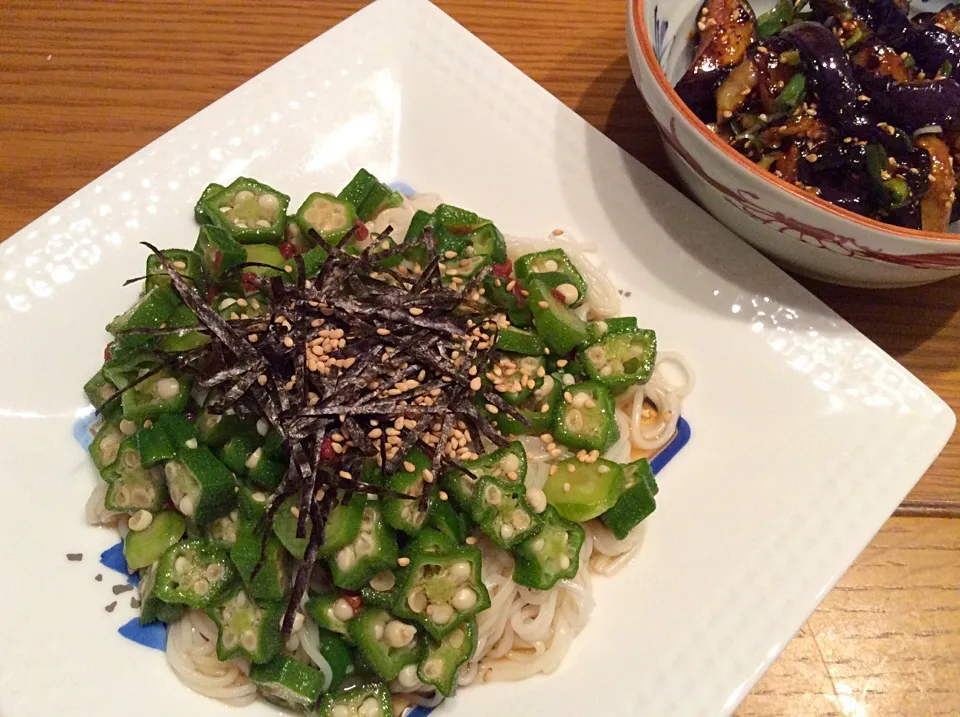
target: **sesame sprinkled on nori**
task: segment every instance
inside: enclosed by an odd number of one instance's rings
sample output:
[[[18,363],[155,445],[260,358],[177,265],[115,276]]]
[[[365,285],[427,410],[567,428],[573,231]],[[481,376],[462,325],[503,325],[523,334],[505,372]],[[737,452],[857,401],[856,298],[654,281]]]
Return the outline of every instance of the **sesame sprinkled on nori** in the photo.
[[[417,498],[359,480],[365,460],[372,459],[386,477],[397,471],[415,445],[428,453],[435,476],[449,468],[465,471],[460,462],[483,450],[481,436],[499,447],[509,443],[476,407],[488,403],[525,424],[526,419],[486,385],[471,389],[472,375],[484,375],[501,356],[494,346],[498,329],[494,307],[476,298],[483,273],[468,284],[444,286],[435,240],[429,230],[413,242],[425,256],[422,267],[408,262],[386,269],[378,262],[401,253],[401,246],[373,252],[374,241],[357,256],[343,251],[354,231],[335,244],[323,244],[330,254],[317,273],[310,277],[301,256],[293,257],[296,274],[257,279],[257,289],[267,297],[257,318],[223,318],[205,297],[152,245],[147,244],[171,280],[171,286],[197,317],[199,325],[186,329],[208,335],[212,341],[191,351],[166,353],[166,366],[194,376],[196,386],[210,390],[204,408],[211,413],[255,414],[280,435],[291,459],[281,482],[267,501],[265,513],[257,528],[261,536],[261,559],[250,578],[255,578],[265,561],[267,540],[281,503],[293,495],[298,497],[297,538],[309,537],[304,557],[297,570],[282,627],[288,634],[324,537],[324,525],[333,507],[357,493],[418,500],[424,509],[436,483]],[[161,336],[185,329],[131,329],[130,333]]]

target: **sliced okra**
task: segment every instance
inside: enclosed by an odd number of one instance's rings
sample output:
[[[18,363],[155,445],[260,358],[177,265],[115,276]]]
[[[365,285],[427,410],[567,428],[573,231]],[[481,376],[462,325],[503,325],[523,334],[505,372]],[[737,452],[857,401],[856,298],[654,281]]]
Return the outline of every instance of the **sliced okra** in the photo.
[[[88,399],[95,409],[98,409],[117,392],[117,387],[112,384],[106,377],[101,369],[84,385],[83,389]]]
[[[460,623],[490,606],[490,598],[481,576],[481,555],[479,549],[471,546],[442,552],[416,551],[410,559],[409,567],[405,570],[397,587],[397,592],[392,612],[399,617],[420,623],[434,639],[440,639],[453,630]]]
[[[139,531],[129,531],[124,541],[123,550],[128,567],[133,570],[141,569],[156,563],[170,547],[176,544],[183,536],[186,529],[186,524],[182,516],[174,511],[164,511],[153,515],[152,519],[147,527]]]
[[[442,482],[445,488],[460,508],[468,512],[472,510],[476,493],[475,488],[477,479],[486,475],[524,482],[527,466],[526,453],[522,443],[517,441],[494,452],[475,460],[463,462],[463,466],[474,475],[454,469],[443,475]]]
[[[170,249],[161,252],[177,272],[186,278],[196,287],[199,283],[202,276],[200,255],[195,252],[183,249]],[[145,288],[148,290],[156,286],[169,285],[171,281],[158,256],[150,254],[146,261],[146,271]]]
[[[215,282],[219,283],[233,274],[238,266],[246,261],[246,249],[232,237],[230,233],[222,227],[214,225],[201,226],[198,238],[196,250],[201,257],[204,273],[207,277]]]
[[[624,477],[623,491],[614,505],[601,516],[603,522],[619,540],[625,539],[635,527],[652,514],[656,508],[655,496],[657,492],[657,485],[648,461],[644,458],[623,467]]]
[[[122,442],[127,436],[120,428],[120,417],[116,416],[102,422],[89,448],[89,452],[98,470],[102,471],[116,460]]]
[[[238,537],[240,519],[239,514],[239,510],[235,509],[228,514],[216,519],[207,525],[204,530],[205,536],[213,542],[227,548],[231,548],[236,544]]]
[[[178,510],[197,525],[205,525],[220,517],[229,514],[237,505],[236,481],[233,475],[205,446],[198,445],[194,448],[189,448],[179,451],[177,459],[169,461],[164,465],[164,472],[171,499]]]
[[[357,212],[352,204],[328,194],[318,192],[309,195],[297,212],[296,221],[303,234],[308,235],[311,230],[315,231],[326,243],[335,244],[354,226],[357,219]]]
[[[190,397],[192,378],[185,376],[175,376],[168,370],[161,370],[129,389],[122,395],[121,400],[124,418],[137,423],[150,419],[155,419],[161,415],[182,413],[185,409]]]
[[[251,596],[258,600],[279,601],[283,599],[290,583],[290,573],[288,553],[277,538],[271,535],[267,540],[265,553],[263,553],[263,562],[255,577],[251,577],[255,568],[260,562],[263,548],[262,535],[257,529],[258,522],[242,518],[237,521],[236,538],[230,550],[230,557]]]
[[[142,428],[135,434],[141,461],[143,465],[150,467],[162,462],[173,459],[177,452],[173,442],[167,433],[158,424],[154,424],[149,427]]]
[[[109,510],[117,512],[135,512],[139,510],[158,511],[168,496],[160,471],[145,467],[141,462],[136,436],[132,435],[123,439],[119,446],[116,459],[101,471],[101,477],[110,484],[105,497],[105,507]]]
[[[398,547],[396,537],[391,528],[386,525],[379,507],[374,502],[368,502],[364,507],[362,515],[360,529],[353,541],[332,555],[328,559],[334,584],[346,590],[359,590],[376,574],[386,568],[392,568],[398,556]]]
[[[140,605],[140,623],[145,625],[160,621],[168,624],[177,620],[183,615],[185,609],[184,605],[166,603],[157,597],[154,590],[159,564],[155,562],[140,571],[140,581],[138,586]]]
[[[624,477],[622,465],[600,458],[592,462],[581,461],[577,458],[570,458],[556,463],[557,471],[548,477],[543,489],[549,504],[555,507],[562,518],[579,523],[598,517],[616,504],[621,495],[624,483]]]
[[[221,185],[216,183],[210,183],[204,189],[196,203],[194,209],[194,213],[195,221],[201,225],[209,224],[209,219],[206,214],[204,206],[204,202],[212,196],[225,188]]]
[[[242,244],[268,243],[277,244],[282,240],[284,234],[286,214],[289,196],[255,180],[241,177],[223,189],[213,194],[203,201],[204,209],[210,221],[228,232],[235,241]]]
[[[592,450],[604,450],[611,442],[610,440],[617,428],[614,403],[608,388],[595,380],[566,386],[563,391],[563,401],[559,402],[555,413],[552,433],[558,442],[575,449]]]
[[[120,331],[130,329],[158,328],[172,313],[180,303],[180,299],[169,284],[152,287],[147,290],[130,309],[116,317],[107,325],[107,331],[115,335]],[[130,341],[131,336],[127,336],[125,340]]]
[[[266,663],[280,655],[283,645],[280,626],[286,606],[279,602],[258,604],[242,587],[235,590],[234,594],[218,605],[205,609],[208,615],[218,627],[217,654],[219,660],[224,661],[237,657],[245,658],[256,664]]]
[[[388,477],[388,487],[399,493],[415,496],[414,500],[390,496],[383,501],[383,517],[391,527],[411,535],[416,535],[424,525],[432,499],[432,496],[423,504],[420,497],[425,489],[429,490],[431,486],[426,480],[424,472],[430,470],[431,460],[420,449],[413,449],[407,455],[403,464],[403,468]]]
[[[473,509],[473,519],[490,539],[501,548],[507,549],[539,532],[541,520],[526,500],[526,487],[522,482],[498,479],[491,476],[484,476],[477,482],[475,502]]]
[[[305,608],[308,615],[322,628],[342,636],[349,636],[348,625],[359,613],[360,602],[355,598],[337,590],[334,590],[309,599]]]
[[[550,432],[554,417],[554,413],[563,393],[562,383],[557,375],[545,375],[541,385],[532,391],[528,397],[518,406],[519,411],[528,421],[527,425],[501,411],[493,417],[498,429],[505,435],[539,435]]]
[[[567,304],[559,300],[550,286],[538,279],[534,279],[528,283],[529,299],[528,305],[533,315],[533,320],[538,332],[552,352],[565,355],[587,339],[586,323]]]
[[[155,589],[156,596],[169,603],[183,604],[193,608],[203,609],[216,605],[231,594],[238,581],[237,573],[224,549],[206,540],[196,539],[181,541],[168,548],[160,560]]]
[[[575,308],[583,302],[587,291],[587,283],[567,255],[562,249],[553,249],[522,256],[515,263],[516,277],[525,282],[534,277],[564,296],[564,303]]]
[[[341,191],[337,196],[338,199],[348,202],[356,209],[360,207],[367,196],[375,185],[379,184],[377,178],[365,169],[361,168]]]
[[[642,384],[649,381],[655,365],[657,352],[656,333],[651,330],[632,329],[615,333],[608,333],[594,343],[580,348],[580,359],[591,378],[605,385],[615,393],[635,384]]]
[[[256,418],[249,416],[242,416],[234,414],[214,414],[205,408],[198,415],[196,423],[198,438],[200,442],[212,447],[222,446],[235,436],[243,433],[255,431]]]
[[[385,684],[378,682],[364,682],[326,694],[320,704],[318,717],[392,717],[393,714],[389,689]]]
[[[367,497],[361,494],[353,494],[350,499],[335,506],[325,524],[324,533],[324,542],[318,551],[319,556],[330,556],[351,544],[357,537],[360,531]],[[298,559],[302,559],[312,532],[312,524],[308,521],[303,539],[296,537],[300,501],[299,496],[290,496],[278,509],[273,525],[274,533],[286,549]]]
[[[542,528],[537,534],[528,538],[514,548],[515,565],[513,577],[515,582],[526,587],[539,590],[550,590],[560,579],[574,579],[579,569],[580,550],[585,539],[585,532],[582,526],[577,523],[563,519],[553,507],[548,506],[542,515]]]
[[[607,335],[614,335],[626,331],[633,330],[638,328],[638,320],[634,317],[614,317],[614,318],[592,321],[587,322],[587,327],[588,341],[592,343],[599,340]]]
[[[174,329],[181,329],[181,331],[161,336],[157,348],[161,352],[183,352],[192,350],[210,343],[211,338],[203,333],[194,329],[199,326],[199,320],[195,313],[186,305],[181,305],[174,310],[166,323],[167,328]]]
[[[478,632],[475,618],[471,617],[458,625],[439,641],[429,640],[417,670],[419,680],[436,688],[443,696],[448,697],[454,692],[461,667],[469,661],[476,649],[478,641]]]
[[[324,687],[325,678],[319,670],[285,655],[281,655],[264,664],[255,664],[250,670],[250,678],[257,686],[262,696],[269,701],[295,711],[308,712],[314,709]]]
[[[524,329],[509,326],[498,330],[495,346],[500,350],[524,355],[535,356],[543,355],[545,346],[542,339],[534,333]]]
[[[389,681],[396,678],[404,666],[418,662],[422,651],[422,643],[417,639],[418,633],[417,627],[394,618],[387,610],[373,607],[364,607],[358,616],[349,622],[348,630],[351,637],[361,651],[364,657],[382,679]]]

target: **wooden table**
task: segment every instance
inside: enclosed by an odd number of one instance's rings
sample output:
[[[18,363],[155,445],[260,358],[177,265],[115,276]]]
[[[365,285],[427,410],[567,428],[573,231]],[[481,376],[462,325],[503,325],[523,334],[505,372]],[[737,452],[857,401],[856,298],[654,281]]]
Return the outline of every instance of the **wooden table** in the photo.
[[[360,0],[200,3],[177,0],[87,2],[80,0],[4,0],[0,16],[0,168],[3,190],[0,206],[0,237],[5,238],[150,141],[366,4]],[[843,716],[960,714],[960,522],[960,440],[954,439],[910,496],[739,709],[738,715]],[[625,3],[621,0],[487,0],[442,0],[439,5],[590,122],[670,181],[676,181],[667,165],[654,126],[631,79],[624,43]],[[930,287],[894,292],[847,290],[804,281],[810,289],[944,397],[955,410],[960,406],[960,279]]]

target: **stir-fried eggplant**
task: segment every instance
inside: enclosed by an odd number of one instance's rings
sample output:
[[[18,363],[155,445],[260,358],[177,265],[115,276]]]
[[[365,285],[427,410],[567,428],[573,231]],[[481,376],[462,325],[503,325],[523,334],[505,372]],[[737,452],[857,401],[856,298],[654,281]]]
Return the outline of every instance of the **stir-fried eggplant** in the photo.
[[[730,71],[742,61],[749,47],[756,37],[756,21],[752,10],[746,0],[706,0],[698,16],[697,25],[697,36],[698,44],[692,64],[675,88],[685,102],[702,120],[710,122],[715,112],[714,90]]]
[[[911,19],[907,0],[780,0],[773,9],[756,19],[744,2],[707,0],[698,17],[698,48],[693,64],[676,89],[705,122],[716,122],[715,131],[737,150],[786,181],[850,211],[901,226],[943,232],[960,212],[955,200],[960,147],[960,78],[951,78],[960,60],[960,3],[952,3],[936,13],[924,13]]]

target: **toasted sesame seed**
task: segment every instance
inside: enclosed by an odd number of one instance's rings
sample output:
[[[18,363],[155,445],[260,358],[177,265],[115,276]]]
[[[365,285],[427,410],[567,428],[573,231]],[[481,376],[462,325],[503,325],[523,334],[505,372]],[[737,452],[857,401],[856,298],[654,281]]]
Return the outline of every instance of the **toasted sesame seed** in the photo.
[[[481,387],[482,383],[480,376],[473,378],[471,382],[470,381],[470,386],[471,390],[475,391],[479,391]]]
[[[418,307],[412,307],[409,309],[409,313],[414,316],[418,316],[424,314],[423,309],[422,309]]]

